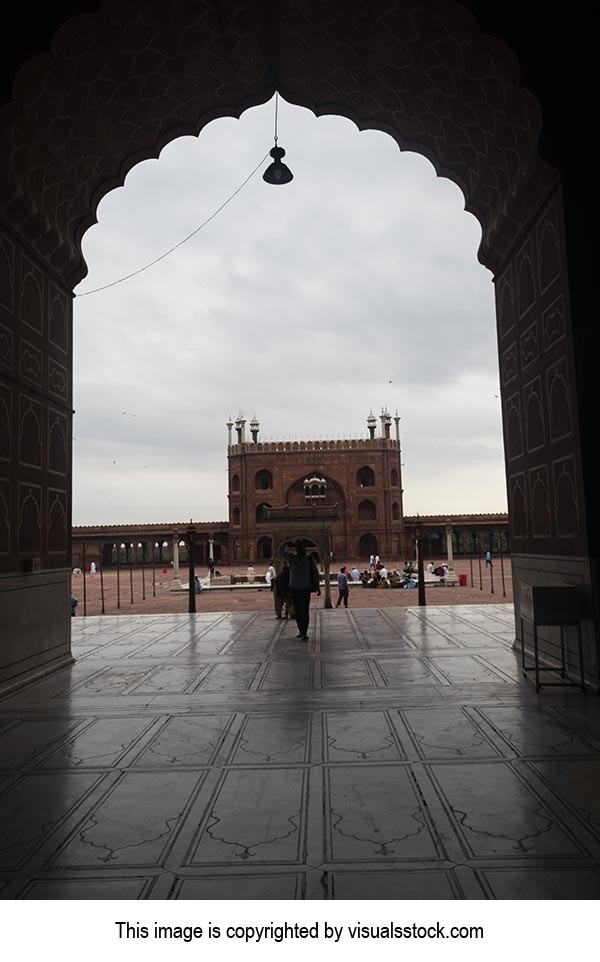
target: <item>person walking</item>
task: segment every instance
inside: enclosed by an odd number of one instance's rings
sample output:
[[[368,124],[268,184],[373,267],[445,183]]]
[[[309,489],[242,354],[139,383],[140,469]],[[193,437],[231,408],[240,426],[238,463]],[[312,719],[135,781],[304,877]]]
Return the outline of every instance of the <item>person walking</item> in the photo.
[[[281,558],[288,563],[290,572],[290,589],[292,596],[298,632],[297,638],[304,641],[308,641],[308,636],[310,597],[311,592],[321,595],[319,574],[314,557],[307,554],[305,545],[301,538],[293,542],[287,542],[279,547],[278,553]]]
[[[290,589],[289,585],[290,581],[290,571],[287,562],[284,562],[281,570],[272,581],[274,606],[276,620],[283,618],[283,610],[285,605],[286,619],[288,619],[292,605]]]
[[[487,551],[486,552],[486,569],[489,565],[491,568],[492,564],[492,560],[491,551],[489,550]]]
[[[338,599],[335,607],[338,608],[343,600],[344,607],[348,609],[348,598],[349,596],[348,579],[347,571],[345,566],[343,566],[337,576],[338,588]]]

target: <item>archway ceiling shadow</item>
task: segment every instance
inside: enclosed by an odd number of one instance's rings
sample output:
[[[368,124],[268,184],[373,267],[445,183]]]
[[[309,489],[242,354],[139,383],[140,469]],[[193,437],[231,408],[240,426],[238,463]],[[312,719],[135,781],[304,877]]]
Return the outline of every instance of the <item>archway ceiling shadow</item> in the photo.
[[[277,89],[288,102],[310,109],[318,116],[333,114],[348,118],[360,129],[377,129],[390,134],[400,147],[427,156],[438,174],[454,181],[465,195],[465,206],[482,224],[479,261],[495,271],[529,216],[558,179],[558,172],[538,156],[537,145],[542,119],[538,102],[519,85],[519,64],[503,42],[481,34],[473,16],[457,3],[371,5],[357,0],[332,0],[316,14],[312,5],[283,0],[273,9],[259,0],[218,5],[174,2],[167,7],[135,0],[111,0],[96,14],[82,15],[67,22],[55,35],[50,53],[34,58],[19,71],[14,86],[14,102],[0,110],[1,168],[0,208],[70,286],[79,282],[87,271],[80,247],[83,234],[96,220],[96,209],[104,194],[123,184],[128,171],[142,160],[158,157],[163,147],[178,136],[198,134],[213,118],[240,117],[245,110],[268,101]]]

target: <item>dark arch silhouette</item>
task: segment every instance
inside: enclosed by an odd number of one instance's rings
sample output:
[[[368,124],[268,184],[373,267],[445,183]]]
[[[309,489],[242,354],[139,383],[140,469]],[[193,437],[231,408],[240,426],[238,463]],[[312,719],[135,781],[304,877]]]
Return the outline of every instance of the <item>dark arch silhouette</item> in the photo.
[[[375,502],[366,499],[360,502],[358,506],[358,517],[359,521],[363,521],[376,520],[377,516],[377,508]]]
[[[364,533],[359,540],[359,554],[361,558],[367,558],[378,553],[378,544],[376,536],[371,533]]]

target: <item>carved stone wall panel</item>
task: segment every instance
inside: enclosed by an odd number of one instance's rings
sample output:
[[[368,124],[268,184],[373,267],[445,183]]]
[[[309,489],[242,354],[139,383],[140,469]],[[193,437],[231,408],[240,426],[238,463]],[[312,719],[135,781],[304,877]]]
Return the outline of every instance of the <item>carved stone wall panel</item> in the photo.
[[[573,394],[571,390],[567,358],[563,358],[546,371],[546,380],[548,404],[548,419],[550,440],[555,443],[571,436],[573,431],[572,402]]]
[[[70,382],[68,369],[53,358],[49,357],[47,362],[48,366],[48,393],[54,397],[67,402],[69,395],[69,384]]]
[[[68,516],[67,507],[67,493],[63,490],[49,489],[47,493],[47,502],[48,506],[47,513],[48,524],[47,533],[48,554],[65,554],[67,547],[68,539],[67,520]]]
[[[509,477],[508,485],[509,514],[511,525],[511,536],[513,540],[522,540],[528,537],[529,532],[528,527],[529,506],[528,501],[524,473],[519,473]]]
[[[42,545],[41,533],[42,527],[42,490],[40,486],[28,484],[19,484],[18,533],[18,543],[17,547],[19,554],[40,556]]]
[[[14,335],[12,329],[0,321],[0,370],[4,369],[9,372],[13,371],[15,363],[14,340]]]
[[[34,557],[44,566],[65,566],[69,564],[70,524],[70,495],[66,495],[70,482],[71,460],[71,297],[36,257],[15,243],[13,260],[15,271],[13,315],[0,311],[0,474],[10,487],[5,499],[12,509],[10,551],[0,554],[0,572],[22,572],[24,562]],[[47,495],[49,486],[62,492],[57,503]],[[47,537],[51,529],[53,537],[53,554],[49,559]],[[2,346],[7,346],[7,365],[2,366]],[[47,520],[50,504],[54,507],[52,521]],[[4,366],[8,369],[8,380],[1,379]],[[67,533],[59,535],[61,525]]]
[[[4,232],[0,230],[0,319],[5,315],[12,316],[14,311],[15,261],[15,248],[14,244],[11,240]]]
[[[8,385],[0,383],[0,462],[10,462],[12,458],[12,438],[13,434],[12,417],[13,414],[12,409],[13,405],[12,388]]]
[[[515,292],[513,275],[512,262],[496,277],[496,298],[497,320],[498,330],[500,338],[504,338],[515,329],[516,319]]]
[[[542,315],[543,344],[546,351],[553,347],[562,340],[566,333],[565,305],[562,293],[544,311]]]
[[[11,489],[10,480],[4,477],[0,477],[0,556],[9,556],[11,548],[11,521],[12,517],[11,510]]]
[[[538,266],[538,280],[540,293],[544,294],[554,282],[559,280],[561,273],[561,248],[560,238],[561,230],[559,220],[558,206],[556,201],[552,201],[541,216],[537,226]]]
[[[34,345],[29,341],[22,337],[19,340],[19,374],[21,378],[37,386],[42,386],[44,370],[43,354],[42,350]]]
[[[52,408],[48,408],[47,414],[48,422],[48,470],[53,473],[63,476],[67,476],[68,464],[68,427],[66,417]]]
[[[554,515],[557,534],[558,538],[576,538],[580,532],[580,517],[576,468],[575,459],[571,457],[556,460],[552,466],[553,475]]]
[[[19,398],[19,464],[26,467],[41,470],[43,453],[43,412],[42,405],[26,395],[21,394]]]
[[[527,451],[530,453],[538,451],[544,447],[546,434],[544,413],[545,409],[544,400],[542,392],[542,380],[539,376],[524,387],[523,393],[524,399],[524,409],[525,431]]]
[[[49,317],[48,336],[50,344],[59,350],[63,354],[67,354],[70,346],[70,316],[69,301],[66,294],[53,283],[50,288],[49,305]]]
[[[575,429],[577,405],[568,302],[568,279],[565,272],[566,261],[562,247],[561,192],[558,188],[552,197],[544,204],[515,253],[512,264],[515,281],[514,297],[518,305],[510,341],[503,332],[503,311],[508,310],[502,301],[502,279],[508,276],[508,264],[497,283],[498,336],[507,472],[511,476],[523,470],[527,477],[527,493],[532,514],[529,527],[530,543],[522,546],[528,552],[540,551],[539,539],[547,539],[543,548],[560,554],[570,551],[585,552],[585,542],[566,544],[566,537],[574,538],[573,529],[583,533],[581,457]],[[569,481],[565,472],[561,476],[561,502],[566,505],[569,533],[560,534],[555,520],[554,461],[570,457]],[[575,493],[570,495],[571,483]]]
[[[540,353],[538,330],[538,323],[537,318],[526,328],[520,338],[520,349],[521,367],[523,371],[527,371],[539,359]]]
[[[44,275],[41,269],[34,264],[30,258],[23,254],[21,258],[20,299],[20,320],[41,335],[44,330]]]
[[[509,462],[523,456],[523,436],[521,406],[521,399],[519,393],[515,393],[506,400],[504,414],[505,444],[506,457]]]
[[[518,377],[519,371],[517,351],[517,343],[513,342],[501,355],[500,369],[501,383],[503,389],[514,381]]]
[[[546,465],[541,465],[529,471],[529,485],[531,512],[531,533],[533,538],[552,538],[551,511],[551,495],[548,477],[549,473]]]
[[[515,269],[517,280],[517,292],[518,314],[521,321],[534,306],[536,302],[535,257],[533,245],[533,238],[529,237],[517,253],[515,260]]]

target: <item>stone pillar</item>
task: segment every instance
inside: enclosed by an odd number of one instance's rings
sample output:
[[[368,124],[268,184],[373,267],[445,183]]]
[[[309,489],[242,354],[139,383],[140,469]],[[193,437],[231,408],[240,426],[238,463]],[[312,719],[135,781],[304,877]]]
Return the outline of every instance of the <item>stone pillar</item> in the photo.
[[[14,231],[5,232],[0,224],[0,690],[71,664],[70,633],[71,520],[72,358],[72,294],[31,250],[31,245],[17,243]],[[3,155],[12,151],[8,139],[1,138]]]
[[[179,536],[176,534],[173,538],[173,576],[170,588],[171,591],[180,590],[183,588],[180,580],[179,565]]]
[[[452,526],[448,525],[446,527],[447,554],[448,570],[446,579],[446,585],[455,586],[459,584],[459,580],[454,570],[453,557]]]

